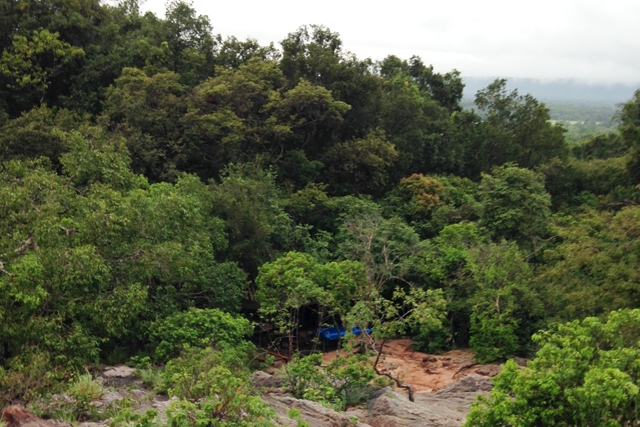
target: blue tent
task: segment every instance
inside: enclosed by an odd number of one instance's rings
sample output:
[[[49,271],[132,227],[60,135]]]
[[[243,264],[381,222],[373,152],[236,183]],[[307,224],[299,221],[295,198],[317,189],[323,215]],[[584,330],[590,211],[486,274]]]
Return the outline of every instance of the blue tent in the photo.
[[[314,335],[317,335],[321,338],[333,341],[337,340],[341,337],[345,336],[346,332],[343,326],[341,326],[337,329],[334,327],[330,327],[318,329],[312,331]],[[350,332],[354,335],[362,335],[362,329],[358,327],[354,327]],[[367,334],[371,334],[371,328],[366,329]]]

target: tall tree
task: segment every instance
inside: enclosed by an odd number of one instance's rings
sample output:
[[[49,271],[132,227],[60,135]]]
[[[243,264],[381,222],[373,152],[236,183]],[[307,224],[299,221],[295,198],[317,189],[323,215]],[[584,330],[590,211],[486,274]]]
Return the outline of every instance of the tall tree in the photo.
[[[148,178],[154,181],[175,179],[186,159],[186,154],[180,140],[184,131],[180,120],[187,110],[185,95],[187,88],[179,82],[179,76],[173,72],[159,73],[150,77],[141,70],[132,68],[124,68],[121,75],[106,94],[105,115],[110,121],[111,128],[125,137],[132,155],[133,167],[136,172],[145,174]]]
[[[632,157],[628,167],[632,182],[636,184],[640,183],[640,88],[634,94],[631,100],[623,104],[620,115],[621,123],[619,128],[623,138],[629,148],[630,148]]]
[[[344,117],[345,121],[334,136],[340,141],[362,138],[378,125],[378,121],[381,81],[373,72],[373,63],[370,59],[360,60],[353,54],[344,50],[339,34],[323,26],[303,26],[291,33],[282,42],[282,57],[280,65],[291,89],[302,79],[331,91],[332,95],[336,100],[344,102],[352,107]]]
[[[510,165],[494,168],[491,175],[483,174],[481,183],[479,187],[480,205],[480,213],[479,224],[487,228],[497,241],[504,239],[530,244],[541,238],[546,234],[551,214],[550,208],[551,202],[549,194],[545,191],[543,175],[526,169]]]
[[[563,135],[564,129],[559,125],[554,125],[550,123],[549,109],[530,95],[520,96],[516,90],[508,92],[505,79],[497,79],[486,88],[479,91],[476,95],[475,103],[487,116],[488,123],[502,134],[504,147],[508,161],[516,162],[520,167],[530,168],[540,164],[546,160],[557,156],[564,157],[567,153],[567,148]]]

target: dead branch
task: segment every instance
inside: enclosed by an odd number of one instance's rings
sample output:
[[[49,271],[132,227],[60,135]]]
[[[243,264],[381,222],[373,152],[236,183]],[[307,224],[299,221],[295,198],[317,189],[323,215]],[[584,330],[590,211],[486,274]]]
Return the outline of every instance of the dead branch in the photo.
[[[461,367],[453,374],[452,378],[454,378],[463,371],[470,368],[481,364],[479,363],[470,363],[472,364],[468,364],[464,365]]]
[[[38,250],[39,248],[33,237],[33,232],[30,232],[28,238],[19,248],[15,250],[15,253],[20,254],[24,253],[27,249]]]
[[[286,362],[288,362],[289,358],[289,357],[276,352],[271,351],[267,350],[263,350],[266,351],[264,352],[271,355],[282,359]]]
[[[9,276],[11,276],[13,275],[4,269],[4,265],[3,261],[0,260],[0,273],[3,273]]]
[[[389,369],[385,366],[385,370],[380,370],[378,367],[382,354],[383,348],[386,341],[387,340],[383,339],[378,351],[376,359],[374,363],[374,368],[375,372],[379,375],[388,377],[395,382],[398,388],[404,389],[408,391],[408,397],[411,402],[414,402],[414,391],[412,386],[404,383],[396,376],[391,373]]]
[[[65,227],[61,226],[59,226],[59,229],[65,232],[65,234],[68,238],[73,232],[78,232],[78,230],[73,229],[69,229]]]

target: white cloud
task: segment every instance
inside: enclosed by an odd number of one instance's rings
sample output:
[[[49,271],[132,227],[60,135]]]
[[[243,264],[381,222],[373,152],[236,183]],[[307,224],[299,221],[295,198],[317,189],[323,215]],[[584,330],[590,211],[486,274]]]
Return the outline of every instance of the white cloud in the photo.
[[[302,24],[322,24],[340,33],[345,48],[362,57],[381,59],[390,53],[405,58],[415,54],[442,72],[455,68],[467,76],[497,76],[547,78],[576,78],[594,82],[640,83],[640,0],[542,0],[523,2],[500,0],[417,1],[399,0],[382,3],[358,0],[327,0],[320,2],[303,2],[290,0],[219,2],[195,0],[194,6],[198,13],[208,15],[216,32],[241,38],[252,37],[264,43],[280,41]],[[160,15],[164,12],[164,0],[149,0],[143,7]]]

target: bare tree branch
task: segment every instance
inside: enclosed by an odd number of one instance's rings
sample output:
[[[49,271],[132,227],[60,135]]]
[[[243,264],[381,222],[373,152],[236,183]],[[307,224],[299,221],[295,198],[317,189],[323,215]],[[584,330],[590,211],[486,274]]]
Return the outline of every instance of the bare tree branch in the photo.
[[[33,232],[30,232],[28,238],[19,248],[15,250],[15,253],[20,254],[24,253],[27,249],[38,250],[39,248],[33,237]]]
[[[398,388],[404,389],[408,391],[408,397],[411,402],[414,402],[414,391],[412,386],[408,384],[404,384],[399,378],[398,376],[392,374],[391,372],[383,361],[383,365],[385,366],[385,370],[380,370],[378,367],[380,360],[382,356],[383,348],[386,341],[384,338],[378,350],[376,359],[373,366],[375,371],[378,375],[385,376],[389,378],[395,382]]]

